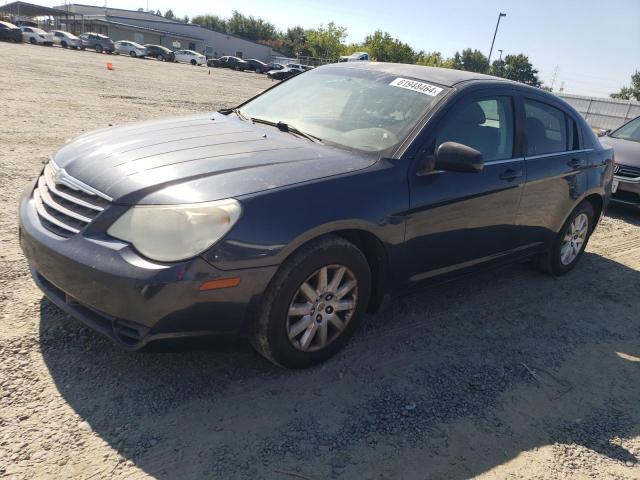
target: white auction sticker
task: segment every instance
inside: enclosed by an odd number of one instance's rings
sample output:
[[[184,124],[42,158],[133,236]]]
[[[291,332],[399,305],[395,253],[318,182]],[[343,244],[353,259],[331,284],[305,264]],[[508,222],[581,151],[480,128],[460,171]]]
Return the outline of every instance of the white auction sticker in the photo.
[[[388,85],[403,88],[414,91],[420,93],[432,96],[436,96],[444,90],[439,87],[425,83],[413,80],[398,77]]]

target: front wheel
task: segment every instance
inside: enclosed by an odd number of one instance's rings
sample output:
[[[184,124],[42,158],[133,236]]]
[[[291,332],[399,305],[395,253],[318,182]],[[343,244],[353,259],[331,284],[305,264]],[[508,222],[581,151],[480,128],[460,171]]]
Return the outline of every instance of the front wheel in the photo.
[[[30,37],[29,42],[32,44],[36,44],[37,42],[35,38],[34,37]]]
[[[302,248],[285,261],[267,289],[258,316],[251,325],[249,337],[251,343],[259,353],[277,365],[289,368],[306,368],[327,360],[343,347],[361,320],[369,301],[371,285],[371,272],[367,261],[362,252],[353,244],[337,236],[327,236],[312,242]]]
[[[542,254],[534,259],[536,266],[544,272],[557,276],[565,274],[575,267],[583,254],[591,234],[595,225],[595,213],[592,205],[589,201],[585,201],[577,206],[566,221],[555,240],[553,245],[549,251]]]
[[[160,54],[161,55],[159,55],[156,57],[158,61],[162,61],[160,62],[164,61],[164,56]]]
[[[197,61],[193,59],[192,59],[190,63],[191,63],[191,65],[195,66],[197,65]]]
[[[129,55],[133,58],[137,57],[137,55],[135,51],[130,51],[130,54]]]
[[[61,44],[62,48],[66,48],[64,49],[68,48],[68,45],[66,41],[62,41]]]
[[[102,53],[103,50],[101,46],[100,45],[96,45],[95,48],[96,53]]]

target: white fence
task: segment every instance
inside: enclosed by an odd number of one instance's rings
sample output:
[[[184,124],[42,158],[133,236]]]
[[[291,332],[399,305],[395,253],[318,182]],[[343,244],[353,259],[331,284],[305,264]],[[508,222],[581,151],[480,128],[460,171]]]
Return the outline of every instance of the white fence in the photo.
[[[614,129],[631,119],[640,116],[640,102],[635,101],[606,98],[589,97],[565,94],[558,95],[570,104],[581,113],[591,127],[597,129]]]

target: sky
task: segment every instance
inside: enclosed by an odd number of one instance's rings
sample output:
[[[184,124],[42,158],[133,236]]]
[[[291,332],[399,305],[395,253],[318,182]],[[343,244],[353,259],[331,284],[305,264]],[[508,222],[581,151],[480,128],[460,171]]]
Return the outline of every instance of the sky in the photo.
[[[348,0],[228,0],[223,2],[190,0],[107,0],[109,7],[130,9],[147,8],[164,12],[171,8],[177,16],[205,14],[229,16],[234,9],[270,21],[281,29],[297,25],[312,28],[332,21],[347,28],[349,42],[360,42],[368,34],[380,29],[409,44],[416,50],[439,51],[446,57],[468,47],[480,50],[488,56],[499,11],[504,13],[497,35],[492,60],[499,56],[498,49],[503,49],[503,55],[525,53],[538,70],[541,81],[557,90],[563,86],[566,93],[604,97],[630,83],[630,76],[640,68],[640,0],[457,0],[453,2],[425,0]],[[47,6],[61,5],[65,0],[29,0]],[[80,0],[78,3],[104,6],[105,0]]]

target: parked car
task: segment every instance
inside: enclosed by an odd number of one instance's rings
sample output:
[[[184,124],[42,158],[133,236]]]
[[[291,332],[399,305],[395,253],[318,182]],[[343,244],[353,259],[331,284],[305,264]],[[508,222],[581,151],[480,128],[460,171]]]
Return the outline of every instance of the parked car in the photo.
[[[147,51],[147,56],[155,58],[160,61],[175,62],[175,57],[174,52],[164,46],[149,44],[144,45]]]
[[[262,92],[238,107],[205,114],[147,122],[86,133],[63,146],[27,188],[19,206],[19,238],[34,279],[53,303],[127,349],[136,350],[156,339],[193,335],[246,332],[257,351],[278,365],[304,368],[325,360],[342,348],[368,311],[374,311],[386,294],[397,294],[438,278],[447,279],[489,266],[532,258],[541,269],[558,276],[574,269],[609,200],[613,175],[613,150],[601,144],[580,114],[562,99],[535,87],[470,72],[399,64],[356,62],[323,66]]]
[[[246,60],[247,65],[248,64],[246,68],[247,70],[251,70],[256,72],[257,73],[265,73],[269,71],[270,70],[269,66],[265,63],[259,60],[255,59],[250,59]]]
[[[369,60],[369,56],[367,52],[354,52],[353,54],[344,56],[340,56],[338,62],[344,62],[363,61],[367,61]]]
[[[5,21],[0,21],[0,41],[7,41],[22,42],[22,32],[20,28],[13,24]]]
[[[225,68],[229,68],[242,71],[249,69],[249,63],[246,61],[237,57],[229,56],[224,56],[217,59],[211,59],[207,60],[207,65],[210,67]]]
[[[82,42],[80,38],[69,32],[58,30],[52,30],[51,33],[53,36],[53,42],[59,45],[64,48],[70,47],[74,49],[78,49],[82,46]]]
[[[178,50],[174,52],[175,61],[179,63],[188,63],[192,65],[202,65],[206,63],[206,57],[203,55],[191,50]]]
[[[21,26],[20,29],[22,32],[22,40],[29,43],[34,44],[38,44],[50,46],[53,44],[53,35],[41,29],[36,27],[26,26]]]
[[[306,71],[301,65],[295,64],[288,64],[287,66],[279,70],[274,70],[267,72],[268,77],[275,80],[284,80],[297,75]]]
[[[114,49],[114,44],[110,37],[101,34],[89,32],[80,35],[79,37],[82,43],[80,48],[83,50],[88,49],[92,49],[99,53],[105,52],[109,54],[113,53]]]
[[[267,63],[268,69],[267,71],[276,70],[281,70],[285,68],[285,66],[279,63],[275,62],[270,62],[268,65]]]
[[[605,132],[605,136],[601,138],[601,142],[614,148],[615,154],[614,178],[612,188],[612,203],[640,208],[640,115],[612,132]]]
[[[126,40],[122,40],[114,42],[114,52],[119,54],[128,55],[132,57],[138,57],[143,58],[147,55],[147,51],[145,47],[135,42],[130,41]]]

